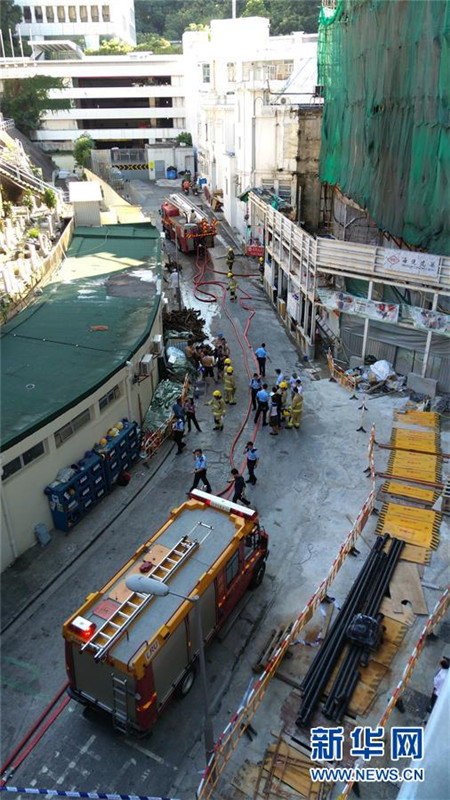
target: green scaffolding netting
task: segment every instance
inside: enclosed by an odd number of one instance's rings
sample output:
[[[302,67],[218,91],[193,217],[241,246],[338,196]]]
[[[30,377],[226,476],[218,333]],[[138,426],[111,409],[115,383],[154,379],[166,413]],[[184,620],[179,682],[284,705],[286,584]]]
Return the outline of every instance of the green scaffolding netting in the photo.
[[[335,9],[321,7],[318,50],[319,78],[325,97],[319,175],[322,182],[339,186],[344,193],[366,208],[379,227],[417,247],[441,254],[449,254],[449,103],[449,63],[450,5],[448,1],[412,0],[339,0]]]

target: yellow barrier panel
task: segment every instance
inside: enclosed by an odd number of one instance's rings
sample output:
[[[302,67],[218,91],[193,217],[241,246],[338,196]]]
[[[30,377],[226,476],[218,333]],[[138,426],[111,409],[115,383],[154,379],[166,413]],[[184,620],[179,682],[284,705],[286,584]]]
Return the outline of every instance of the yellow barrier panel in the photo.
[[[331,377],[330,380],[337,382],[344,388],[349,391],[355,392],[358,384],[358,381],[354,378],[345,374],[345,370],[338,366],[335,362],[332,355],[331,350],[328,350],[327,357],[329,369]]]

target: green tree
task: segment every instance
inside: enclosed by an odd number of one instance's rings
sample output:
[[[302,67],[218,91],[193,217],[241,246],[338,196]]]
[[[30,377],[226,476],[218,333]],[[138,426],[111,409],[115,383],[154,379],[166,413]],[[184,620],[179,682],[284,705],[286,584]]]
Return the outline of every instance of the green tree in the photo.
[[[137,37],[138,45],[133,49],[136,51],[149,51],[155,54],[168,54],[181,53],[181,46],[174,46],[166,39],[155,33],[149,34],[139,34]]]
[[[124,55],[130,52],[133,48],[132,46],[123,42],[116,38],[112,38],[108,40],[102,40],[99,48],[95,50],[87,49],[85,51],[87,55]]]
[[[192,146],[192,137],[190,133],[186,131],[182,131],[176,138],[176,141],[178,144],[183,143],[187,145]]]
[[[265,4],[264,0],[247,0],[246,5],[241,15],[243,17],[268,17],[268,10]]]
[[[95,148],[95,144],[91,137],[87,133],[83,133],[74,143],[73,154],[76,164],[84,168],[88,163],[91,151]]]
[[[46,111],[65,109],[70,107],[70,100],[50,99],[49,94],[50,90],[63,88],[63,79],[44,76],[35,76],[30,78],[20,79],[9,79],[5,81],[1,106],[4,116],[13,118],[18,129],[27,135],[32,131],[37,129]]]
[[[43,199],[44,203],[49,210],[53,210],[57,204],[57,199],[54,191],[50,188],[46,188],[44,192]]]
[[[14,0],[1,0],[0,26],[2,34],[6,56],[12,56],[9,31],[11,30],[13,37],[14,51],[19,54],[19,47],[18,38],[15,34],[16,27],[22,20],[22,8],[14,3]]]

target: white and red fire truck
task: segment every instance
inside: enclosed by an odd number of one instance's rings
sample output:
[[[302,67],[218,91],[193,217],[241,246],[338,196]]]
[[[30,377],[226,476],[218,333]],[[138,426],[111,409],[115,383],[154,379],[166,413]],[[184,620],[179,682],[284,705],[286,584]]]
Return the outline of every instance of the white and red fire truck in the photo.
[[[192,601],[183,598],[194,598],[200,612],[205,644],[213,637],[247,589],[258,586],[263,579],[268,551],[268,536],[259,523],[257,512],[199,490],[193,490],[188,501],[172,511],[168,520],[130,559],[102,589],[88,596],[85,602],[64,624],[63,631],[70,696],[82,703],[102,709],[111,715],[114,727],[122,731],[147,731],[152,727],[174,693],[184,697],[193,684],[199,645]],[[170,593],[163,597],[130,590],[126,583],[136,584],[135,576],[146,576],[170,586]]]
[[[217,230],[217,224],[215,219],[209,216],[188,199],[180,194],[174,193],[161,204],[161,224],[167,238],[175,242],[179,250],[186,253],[196,251],[200,243],[209,248],[214,247],[214,240]]]

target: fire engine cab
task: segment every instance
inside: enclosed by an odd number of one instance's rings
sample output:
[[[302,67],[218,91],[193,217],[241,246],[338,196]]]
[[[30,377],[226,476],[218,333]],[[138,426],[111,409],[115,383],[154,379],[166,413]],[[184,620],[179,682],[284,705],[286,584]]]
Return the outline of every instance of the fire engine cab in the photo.
[[[214,240],[217,230],[217,224],[215,218],[210,218],[190,200],[177,193],[173,193],[161,204],[161,224],[167,238],[172,240],[182,252],[188,253],[197,250],[199,243],[209,248],[214,247]]]
[[[197,598],[205,643],[213,637],[247,589],[259,586],[263,578],[268,551],[268,536],[259,523],[257,512],[199,490],[192,490],[189,500],[174,510],[163,525],[101,590],[89,595],[83,605],[68,619],[63,628],[70,696],[82,703],[97,707],[111,714],[114,727],[122,731],[146,731],[151,728],[175,692],[181,697],[187,694],[194,681],[199,644],[194,618],[193,603],[184,598]],[[170,593],[164,597],[131,590],[126,586],[133,576],[143,575],[169,585]]]

